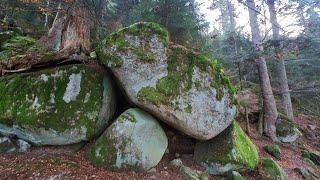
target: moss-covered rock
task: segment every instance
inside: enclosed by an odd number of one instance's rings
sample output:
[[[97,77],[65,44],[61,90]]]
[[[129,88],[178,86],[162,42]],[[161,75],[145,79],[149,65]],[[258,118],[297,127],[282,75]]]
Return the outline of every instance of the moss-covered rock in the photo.
[[[276,127],[276,134],[279,140],[286,143],[290,143],[295,141],[299,136],[301,134],[299,130],[297,129],[296,125],[289,120],[283,119],[281,119],[277,122]]]
[[[194,159],[199,163],[208,169],[209,173],[216,175],[219,174],[223,174],[231,170],[243,171],[255,169],[258,165],[259,157],[258,152],[255,146],[242,130],[238,123],[234,121],[231,126],[224,131],[216,137],[208,141],[202,142],[197,143],[195,149],[194,155]]]
[[[305,151],[302,153],[302,157],[305,158],[309,159],[310,160],[316,165],[320,166],[320,153],[316,151],[311,152],[307,151]]]
[[[117,118],[117,119],[87,151],[87,157],[95,166],[109,169],[122,171],[126,170],[141,171],[147,171],[158,164],[165,152],[168,144],[167,138],[159,123],[150,115],[140,109],[134,108],[126,111]]]
[[[23,139],[38,145],[60,145],[76,143],[89,140],[102,132],[106,127],[108,122],[113,115],[115,110],[115,97],[109,77],[102,71],[100,72],[95,69],[87,67],[84,65],[70,65],[57,68],[53,68],[37,72],[5,76],[0,78],[0,133],[7,134],[14,134]]]
[[[268,145],[263,147],[265,151],[279,160],[281,159],[281,151],[278,145]]]
[[[274,180],[286,180],[288,179],[285,173],[282,169],[273,159],[269,158],[263,160],[263,166],[264,170],[267,174],[267,179]]]
[[[120,30],[112,34],[102,41],[96,50],[101,63],[110,68],[119,81],[128,96],[133,103],[153,114],[155,116],[191,136],[198,139],[205,140],[210,139],[217,135],[230,125],[236,113],[236,90],[221,66],[216,60],[212,60],[202,55],[196,53],[181,46],[175,45],[169,45],[169,36],[167,31],[154,23],[138,23]]]

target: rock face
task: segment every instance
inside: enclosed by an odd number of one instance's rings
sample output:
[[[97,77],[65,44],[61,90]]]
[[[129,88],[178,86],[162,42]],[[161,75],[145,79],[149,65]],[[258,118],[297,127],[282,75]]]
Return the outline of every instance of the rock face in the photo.
[[[123,170],[146,171],[157,165],[164,154],[168,144],[167,138],[159,123],[150,115],[140,109],[134,108],[126,111],[121,115],[117,119],[89,149],[87,153],[87,157],[95,166],[102,167],[113,170]]]
[[[89,140],[102,132],[106,127],[108,122],[113,115],[115,110],[115,97],[110,80],[104,72],[97,69],[87,67],[83,65],[70,65],[61,67],[44,70],[37,72],[25,74],[17,74],[0,78],[0,133],[7,135],[13,134],[22,139],[37,145],[60,145],[71,144]]]
[[[99,46],[96,50],[101,63],[110,68],[131,101],[132,102],[162,120],[183,132],[195,138],[202,140],[207,140],[217,135],[229,126],[234,118],[236,113],[235,96],[236,91],[220,65],[217,61],[210,60],[206,57],[193,52],[181,46],[169,45],[169,36],[167,31],[163,29],[158,25],[153,23],[138,23],[114,33],[107,37]]]
[[[258,162],[259,158],[257,150],[255,146],[246,135],[241,128],[237,122],[233,122],[233,124],[220,134],[216,137],[208,141],[204,142],[197,143],[194,154],[194,159],[205,167],[206,167],[210,174],[214,174],[215,175],[219,174],[223,174],[231,170],[244,171],[250,169],[254,169],[258,166]]]

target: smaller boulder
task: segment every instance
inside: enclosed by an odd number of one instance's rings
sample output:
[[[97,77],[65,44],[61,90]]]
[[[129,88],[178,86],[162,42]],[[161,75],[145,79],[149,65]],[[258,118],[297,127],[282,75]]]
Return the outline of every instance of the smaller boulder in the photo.
[[[259,156],[256,147],[246,135],[235,120],[232,125],[216,137],[208,141],[202,142],[197,143],[195,148],[194,157],[196,161],[208,169],[209,174],[218,175],[223,174],[231,170],[236,170],[243,171],[251,169],[255,169],[258,165]]]
[[[295,124],[288,120],[283,120],[281,119],[277,122],[276,127],[276,134],[278,138],[281,142],[288,143],[294,142],[298,138],[301,133],[300,132],[297,128]]]
[[[122,170],[147,171],[157,165],[162,158],[168,146],[168,140],[160,124],[152,116],[141,110],[136,108],[134,108],[126,111],[117,118],[117,119],[89,149],[87,153],[87,158],[96,166],[106,168],[112,170]]]
[[[278,145],[267,145],[263,147],[265,151],[274,157],[279,160],[281,159],[281,151]]]
[[[286,180],[288,179],[285,173],[282,169],[273,159],[269,158],[268,159],[264,159],[263,164],[263,168],[267,175],[267,179],[274,180]]]
[[[19,139],[16,141],[16,146],[18,147],[17,152],[24,153],[22,152],[26,152],[30,149],[31,145],[27,142],[23,140]]]

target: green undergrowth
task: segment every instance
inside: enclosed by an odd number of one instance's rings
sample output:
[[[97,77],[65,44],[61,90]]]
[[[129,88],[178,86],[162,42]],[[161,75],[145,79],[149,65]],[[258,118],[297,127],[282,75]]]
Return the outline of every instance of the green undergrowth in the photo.
[[[141,22],[142,23],[137,23],[132,25],[128,27],[122,28],[106,37],[102,42],[97,46],[96,51],[102,64],[113,67],[121,67],[123,63],[122,59],[115,52],[121,52],[125,51],[130,50],[136,55],[138,59],[144,62],[151,62],[155,60],[154,54],[150,52],[149,43],[141,44],[137,47],[129,43],[126,39],[126,35],[136,37],[142,37],[146,40],[150,40],[152,35],[157,35],[164,45],[167,46],[169,43],[169,35],[168,31],[164,29],[158,24],[150,22],[145,23]],[[113,51],[114,47],[117,51]]]
[[[51,60],[54,54],[54,52],[50,51],[37,42],[34,38],[27,36],[23,36],[16,34],[12,34],[12,36],[8,36],[8,38],[1,43],[0,52],[0,62],[5,63],[11,63],[15,61],[23,60],[26,56],[30,55],[37,56],[41,56],[44,61]]]
[[[95,125],[97,120],[96,115],[89,114],[91,113],[99,111],[102,105],[103,87],[103,76],[98,76],[94,70],[87,68],[83,65],[77,66],[67,66],[57,69],[49,69],[33,73],[21,74],[17,74],[9,76],[0,77],[0,123],[9,126],[16,125],[33,129],[41,128],[54,130],[58,132],[63,132],[66,130],[75,128],[76,129],[86,128],[87,136],[92,137],[95,133],[96,129]],[[63,97],[69,82],[69,76],[72,74],[78,74],[82,72],[81,90],[75,101],[72,101],[67,104],[63,99]],[[87,92],[91,93],[88,101],[84,106],[84,101]],[[48,78],[46,82],[41,79],[44,76]]]
[[[230,80],[227,75],[225,75],[223,68],[217,60],[212,60],[202,55],[197,54],[192,51],[187,49],[182,46],[175,46],[170,49],[167,62],[168,64],[168,76],[162,78],[157,82],[156,87],[145,87],[140,90],[138,94],[138,97],[140,101],[146,100],[158,106],[161,104],[170,105],[171,100],[179,95],[190,90],[194,86],[197,88],[201,88],[203,82],[193,82],[192,77],[194,73],[194,68],[198,67],[202,73],[208,73],[212,78],[211,86],[216,89],[216,99],[221,100],[224,94],[223,90],[226,89],[231,97],[233,104],[237,104],[236,95],[236,88],[232,84]],[[193,108],[191,107],[186,109],[189,110]]]

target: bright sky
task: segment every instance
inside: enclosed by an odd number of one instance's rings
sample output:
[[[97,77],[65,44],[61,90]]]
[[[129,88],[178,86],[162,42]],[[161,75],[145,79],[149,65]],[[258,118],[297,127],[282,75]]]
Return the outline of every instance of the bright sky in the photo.
[[[206,19],[210,24],[210,30],[213,30],[214,28],[221,29],[221,26],[217,20],[221,13],[217,10],[213,10],[209,9],[209,8],[211,4],[212,0],[197,0],[197,1],[200,5],[200,11],[205,15]],[[236,19],[237,26],[238,28],[242,27],[243,31],[250,34],[249,19],[248,11],[247,7],[242,4],[238,3],[237,0],[232,0],[233,5],[234,4],[237,16]],[[301,28],[297,26],[293,26],[297,21],[296,17],[295,17],[291,15],[287,15],[287,16],[278,17],[278,20],[281,27],[287,31],[293,33],[289,35],[292,36],[296,36],[301,30]],[[266,27],[260,26],[260,29],[263,31],[267,30],[271,28],[271,24],[270,24],[267,19],[267,25]],[[267,18],[269,19],[269,13],[267,10],[267,5],[265,5],[266,7],[266,11],[261,13],[265,13]],[[260,5],[261,1],[260,0],[256,0],[256,5]],[[259,15],[260,18],[263,18],[263,15]]]

